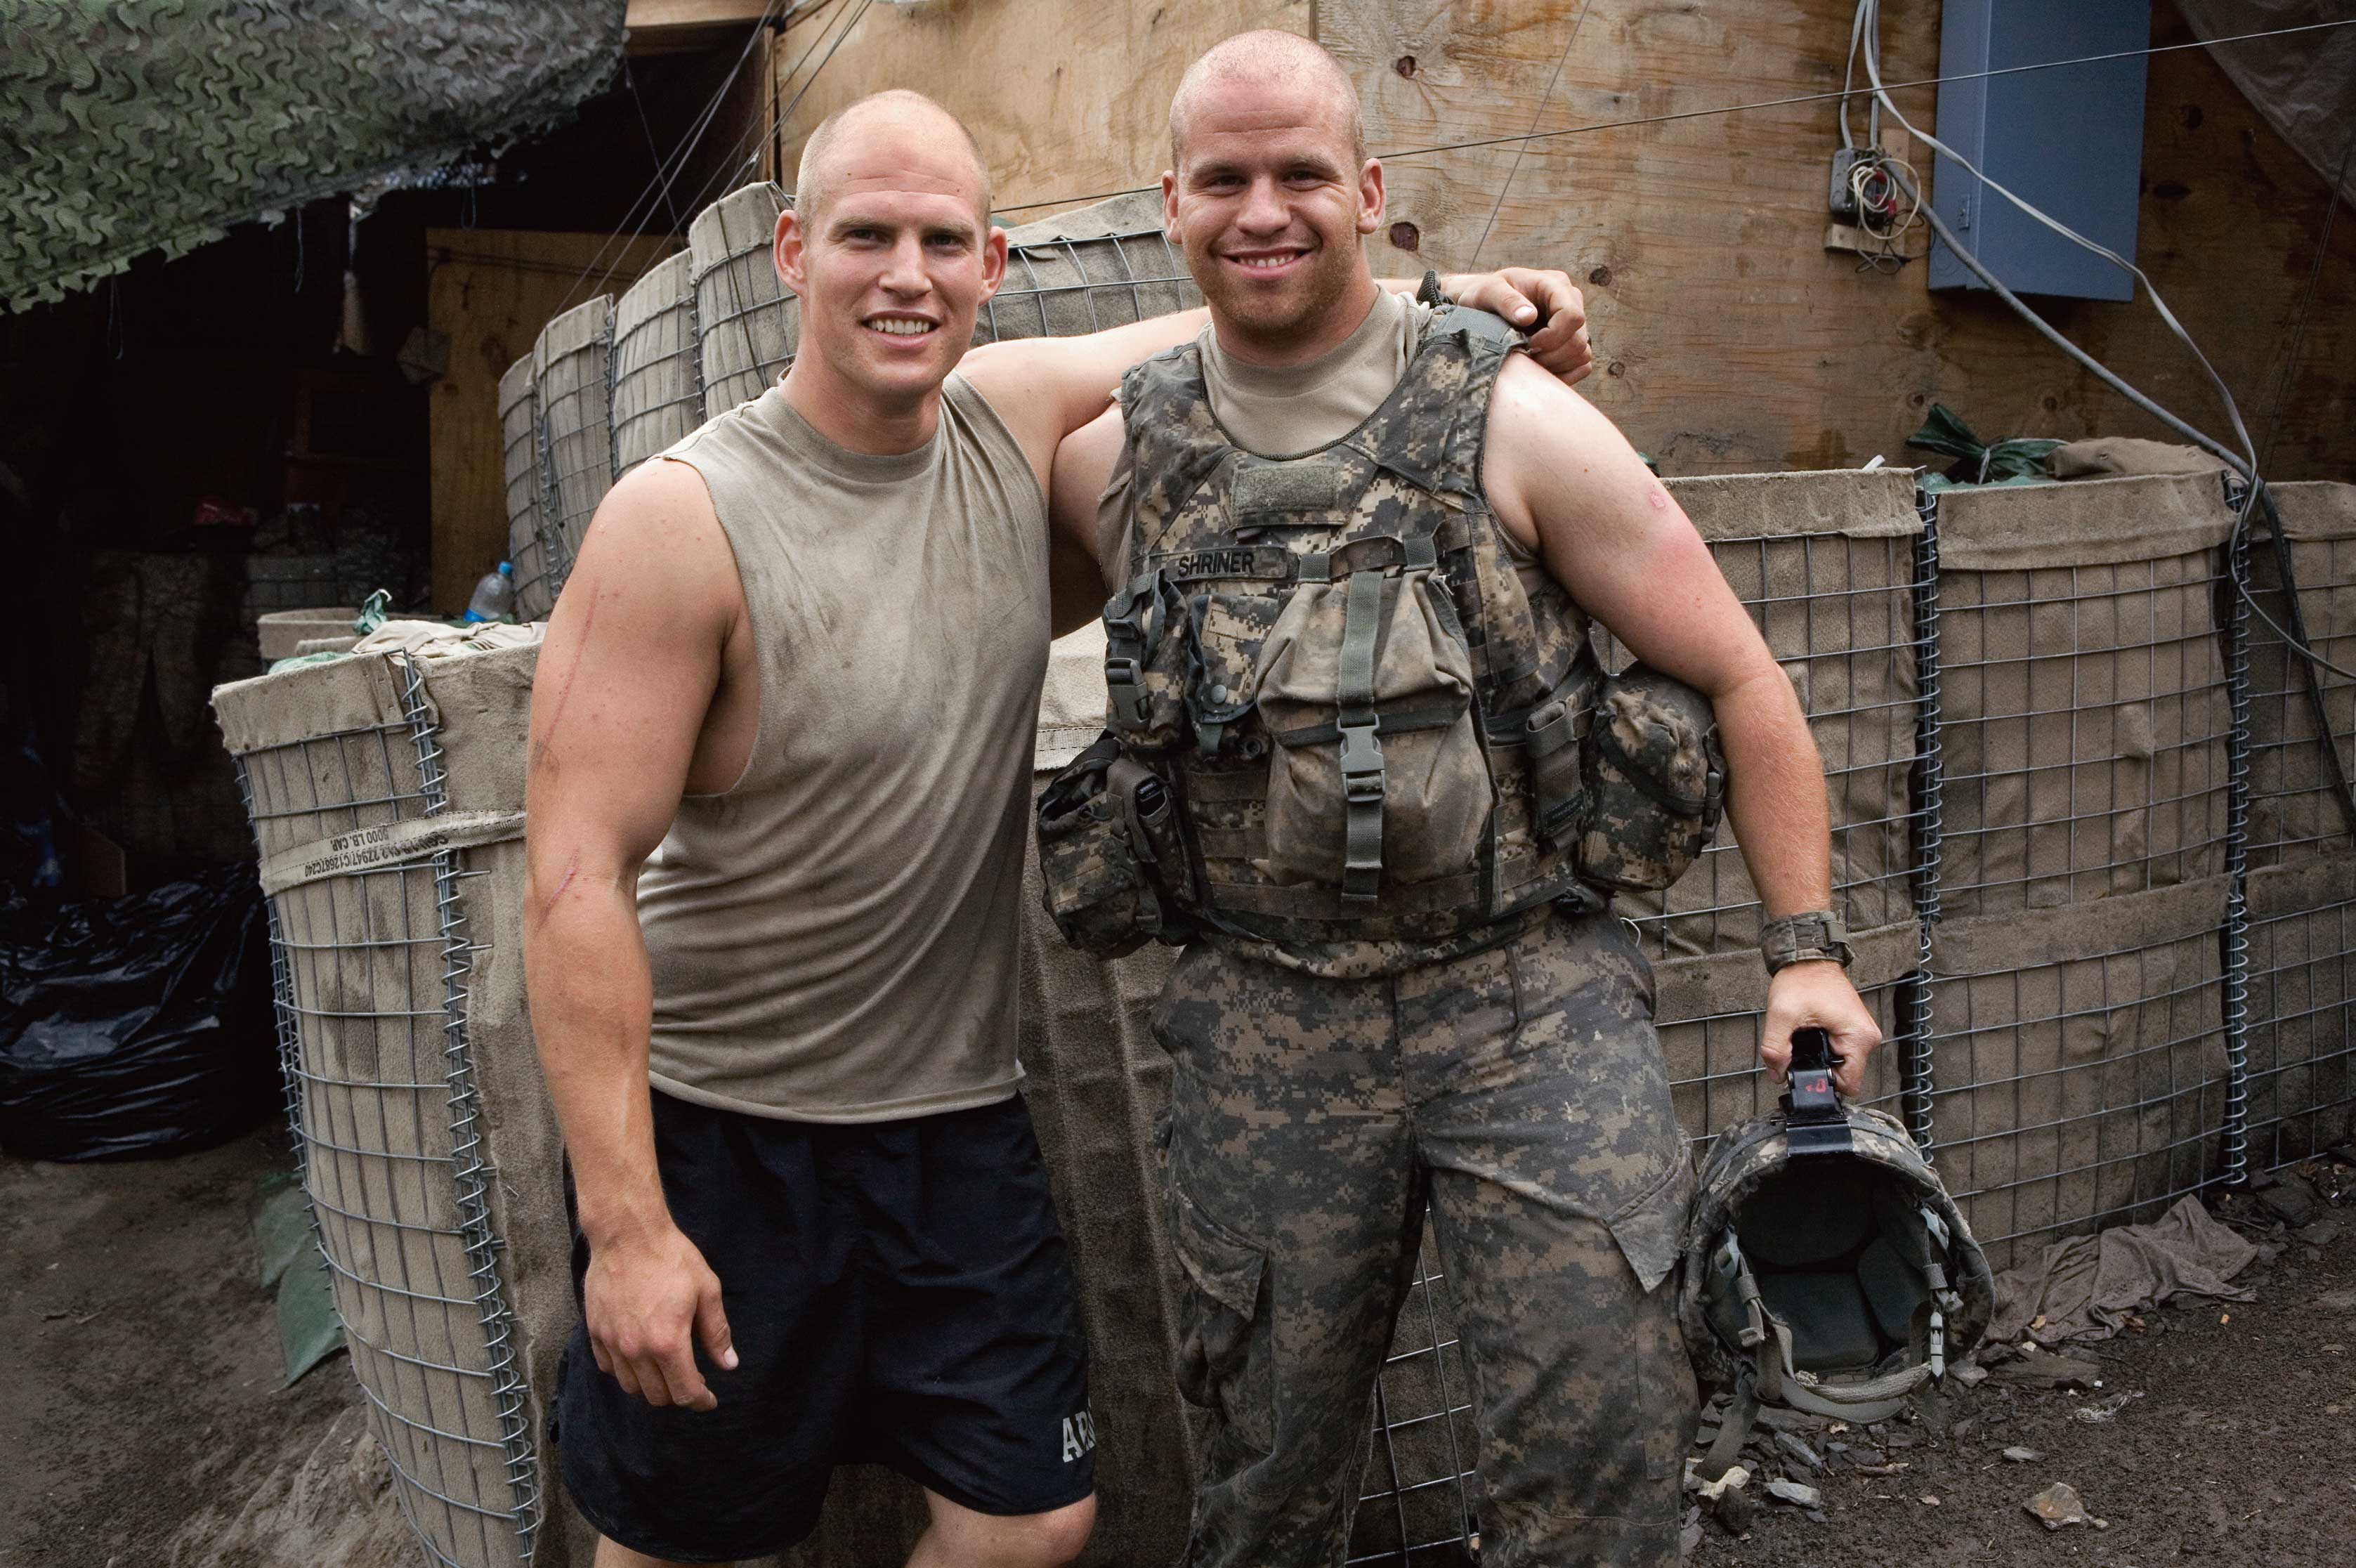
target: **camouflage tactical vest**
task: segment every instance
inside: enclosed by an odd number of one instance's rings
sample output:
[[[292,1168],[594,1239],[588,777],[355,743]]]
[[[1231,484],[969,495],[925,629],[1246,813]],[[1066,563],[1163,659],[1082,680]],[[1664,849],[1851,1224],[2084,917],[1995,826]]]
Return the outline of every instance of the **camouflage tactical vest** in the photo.
[[[1106,610],[1110,722],[1123,749],[1166,785],[1173,811],[1134,836],[1164,844],[1156,875],[1192,924],[1285,966],[1333,976],[1378,974],[1463,953],[1513,935],[1558,897],[1600,901],[1573,874],[1578,759],[1600,679],[1584,615],[1551,578],[1526,593],[1480,484],[1489,398],[1510,344],[1440,317],[1429,327],[1406,373],[1386,402],[1351,435],[1301,457],[1269,459],[1237,448],[1215,419],[1194,344],[1138,365],[1122,382],[1129,505],[1120,589]]]

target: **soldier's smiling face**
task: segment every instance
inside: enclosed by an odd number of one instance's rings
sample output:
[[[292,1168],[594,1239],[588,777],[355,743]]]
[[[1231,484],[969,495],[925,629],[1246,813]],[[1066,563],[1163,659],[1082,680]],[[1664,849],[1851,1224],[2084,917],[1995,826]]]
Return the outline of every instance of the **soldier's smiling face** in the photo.
[[[1312,338],[1365,264],[1359,241],[1382,220],[1383,191],[1380,164],[1357,156],[1355,117],[1350,102],[1318,82],[1290,81],[1263,73],[1228,72],[1189,85],[1173,109],[1173,168],[1162,177],[1166,226],[1223,328],[1271,349]]]

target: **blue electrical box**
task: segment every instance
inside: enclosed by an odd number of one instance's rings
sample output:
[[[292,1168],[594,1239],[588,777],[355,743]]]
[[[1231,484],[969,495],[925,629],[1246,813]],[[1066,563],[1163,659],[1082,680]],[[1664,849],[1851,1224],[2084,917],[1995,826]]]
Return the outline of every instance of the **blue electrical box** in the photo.
[[[1939,88],[1935,134],[1993,178],[2079,233],[2135,260],[2147,69],[2140,52],[2115,59],[1995,76],[1967,74],[2148,48],[2151,0],[1944,0],[1940,72]],[[2047,228],[1943,156],[1933,178],[1933,207],[1964,244],[2005,285],[2018,293],[2110,300],[2129,300],[2136,288],[2131,274]],[[1930,288],[1986,287],[1943,242],[1934,242],[1928,262]]]

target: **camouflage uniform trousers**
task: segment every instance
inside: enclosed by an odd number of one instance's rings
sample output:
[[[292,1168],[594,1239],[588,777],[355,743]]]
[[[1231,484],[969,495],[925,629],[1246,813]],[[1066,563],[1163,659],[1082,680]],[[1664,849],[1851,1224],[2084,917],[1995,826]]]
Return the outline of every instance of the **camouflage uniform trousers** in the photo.
[[[1457,1330],[1472,1369],[1483,1568],[1674,1564],[1678,1559],[1681,1462],[1697,1422],[1696,1386],[1675,1320],[1671,1274],[1692,1181],[1653,1023],[1651,968],[1616,918],[1560,913],[1508,946],[1378,980],[1320,980],[1202,943],[1189,947],[1165,990],[1155,1029],[1176,1065],[1169,1176],[1174,1234],[1183,1273],[1178,1384],[1211,1415],[1187,1568],[1326,1568],[1342,1563],[1368,1450],[1373,1389],[1414,1272],[1427,1198]]]

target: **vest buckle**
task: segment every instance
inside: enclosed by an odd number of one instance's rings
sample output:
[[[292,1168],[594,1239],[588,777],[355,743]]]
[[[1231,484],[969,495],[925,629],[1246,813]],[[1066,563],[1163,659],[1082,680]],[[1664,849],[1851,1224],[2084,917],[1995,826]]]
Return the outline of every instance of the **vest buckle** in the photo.
[[[1378,801],[1382,799],[1385,763],[1376,721],[1343,724],[1338,726],[1341,745],[1340,762],[1345,799],[1354,802]]]

